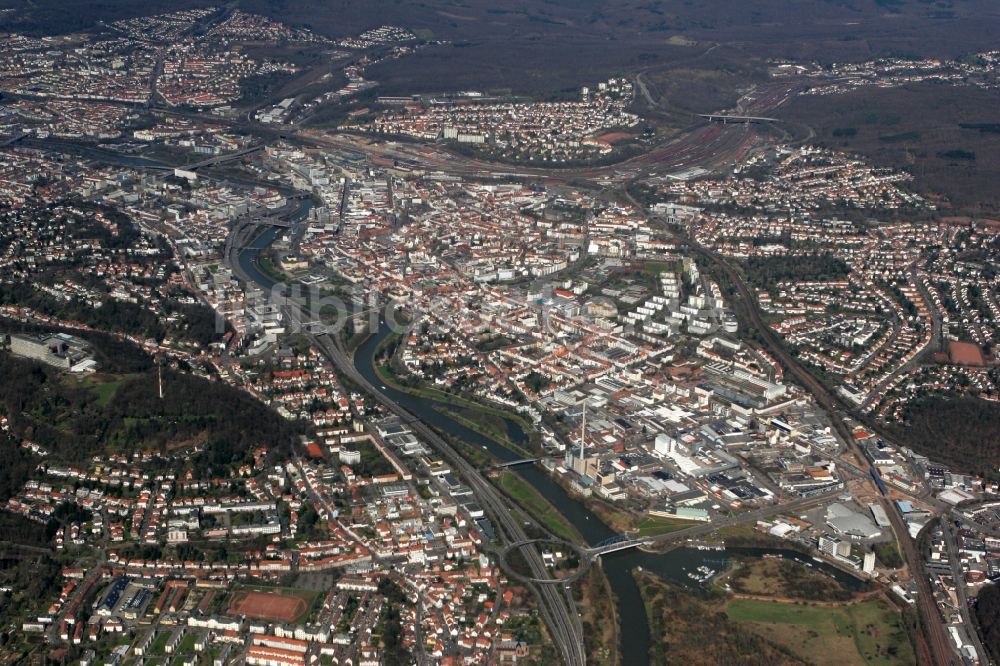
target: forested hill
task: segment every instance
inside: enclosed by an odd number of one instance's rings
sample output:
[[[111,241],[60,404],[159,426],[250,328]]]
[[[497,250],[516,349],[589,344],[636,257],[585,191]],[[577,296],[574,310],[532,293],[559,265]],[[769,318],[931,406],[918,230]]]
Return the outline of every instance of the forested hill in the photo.
[[[105,331],[121,331],[131,335],[163,341],[168,335],[204,346],[221,339],[214,312],[207,306],[200,304],[184,303],[176,300],[164,299],[162,304],[164,312],[159,314],[142,305],[105,296],[100,300],[98,308],[79,298],[66,301],[60,300],[40,291],[30,284],[20,283],[0,283],[0,304],[26,307],[53,318],[67,321],[80,322],[92,328]]]
[[[997,478],[1000,470],[1000,406],[994,402],[968,397],[935,397],[915,401],[905,408],[903,423],[891,425],[890,430],[894,435],[917,451],[949,466],[957,471],[980,474],[990,478]]]
[[[976,616],[982,633],[984,645],[989,651],[994,659],[1000,658],[1000,588],[996,584],[990,583],[983,587],[976,599]]]
[[[224,473],[224,467],[250,460],[250,451],[260,445],[270,448],[273,456],[286,454],[302,429],[239,389],[178,371],[163,371],[164,397],[159,399],[156,373],[152,368],[128,374],[99,374],[83,378],[73,377],[46,366],[0,351],[0,411],[8,418],[11,442],[0,448],[0,501],[20,487],[40,459],[32,458],[18,444],[26,438],[50,452],[45,461],[79,464],[97,454],[151,449],[164,454],[184,452],[183,463],[192,466],[198,477]]]

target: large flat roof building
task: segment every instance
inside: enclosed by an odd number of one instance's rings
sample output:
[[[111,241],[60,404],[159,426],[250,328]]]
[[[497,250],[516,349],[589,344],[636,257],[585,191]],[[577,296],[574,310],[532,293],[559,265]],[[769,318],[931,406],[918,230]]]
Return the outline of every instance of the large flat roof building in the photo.
[[[96,367],[89,344],[78,337],[62,333],[56,334],[10,334],[10,350],[14,355],[39,361],[58,368],[80,371],[90,370]]]
[[[871,519],[841,503],[834,503],[829,506],[826,513],[826,523],[837,532],[853,538],[869,539],[880,535],[881,531]]]

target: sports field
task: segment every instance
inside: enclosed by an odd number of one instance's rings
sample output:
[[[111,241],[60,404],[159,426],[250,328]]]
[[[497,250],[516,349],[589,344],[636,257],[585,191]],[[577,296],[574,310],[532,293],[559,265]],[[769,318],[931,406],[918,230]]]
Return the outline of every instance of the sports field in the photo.
[[[266,592],[243,589],[235,592],[230,599],[227,614],[232,615],[290,623],[295,622],[308,613],[311,605],[311,593],[277,592]]]

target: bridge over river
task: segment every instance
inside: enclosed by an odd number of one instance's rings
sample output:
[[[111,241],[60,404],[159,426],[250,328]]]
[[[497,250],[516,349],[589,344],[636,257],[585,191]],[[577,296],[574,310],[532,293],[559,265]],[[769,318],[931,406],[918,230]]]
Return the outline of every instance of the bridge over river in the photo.
[[[781,513],[795,514],[809,507],[828,502],[843,489],[838,485],[815,495],[801,498],[781,504],[776,504],[708,522],[700,523],[664,534],[643,536],[632,536],[621,534],[610,537],[592,546],[583,546],[556,538],[522,540],[511,543],[499,553],[501,564],[513,577],[536,584],[565,584],[573,582],[582,577],[593,563],[604,555],[639,547],[683,542],[707,535],[721,528],[759,520]],[[580,564],[576,571],[565,577],[538,578],[523,575],[510,567],[507,558],[513,551],[540,543],[556,545],[572,551],[578,556]]]

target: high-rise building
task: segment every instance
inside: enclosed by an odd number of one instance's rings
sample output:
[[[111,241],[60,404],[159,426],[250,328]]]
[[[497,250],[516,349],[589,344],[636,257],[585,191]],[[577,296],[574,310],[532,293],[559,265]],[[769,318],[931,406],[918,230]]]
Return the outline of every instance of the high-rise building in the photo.
[[[867,551],[864,556],[863,565],[862,569],[864,573],[869,574],[873,574],[875,569],[875,563],[876,557],[874,551]]]

